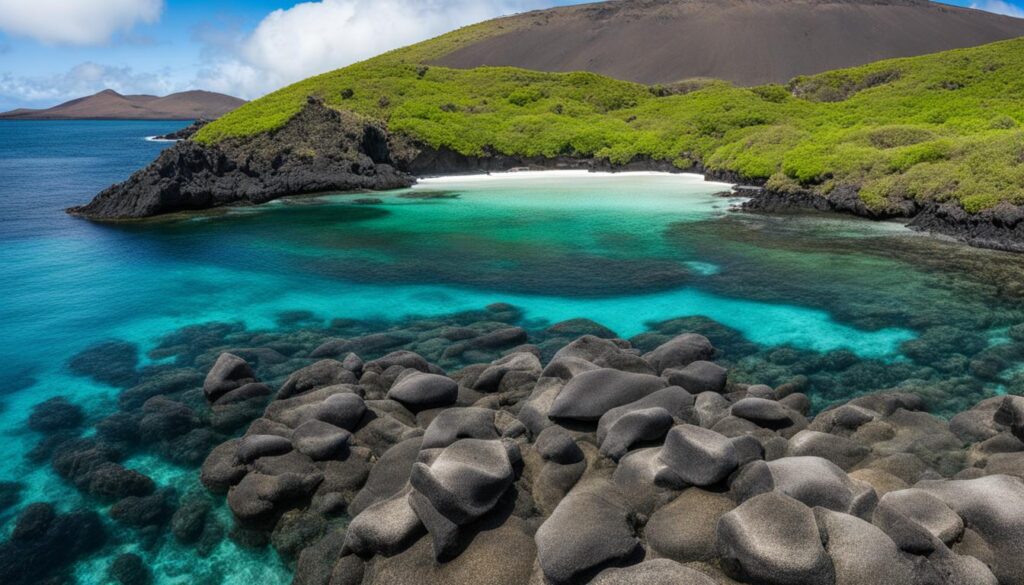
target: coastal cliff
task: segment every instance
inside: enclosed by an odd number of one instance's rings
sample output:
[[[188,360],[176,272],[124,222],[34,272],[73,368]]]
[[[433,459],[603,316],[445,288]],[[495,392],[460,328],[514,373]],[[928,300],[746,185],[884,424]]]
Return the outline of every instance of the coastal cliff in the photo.
[[[105,220],[136,219],[183,211],[208,209],[232,205],[261,204],[285,195],[331,191],[382,190],[409,187],[415,179],[393,167],[392,147],[383,128],[354,114],[336,111],[312,99],[301,112],[276,131],[207,146],[185,140],[166,150],[149,166],[137,172],[126,181],[108,188],[85,205],[69,209],[69,213],[92,219]]]

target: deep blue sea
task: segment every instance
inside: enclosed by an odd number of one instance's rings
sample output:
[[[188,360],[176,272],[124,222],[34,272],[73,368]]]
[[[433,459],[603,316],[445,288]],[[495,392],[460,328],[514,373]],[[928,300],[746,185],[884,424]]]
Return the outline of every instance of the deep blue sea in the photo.
[[[0,481],[21,481],[20,504],[0,513],[0,536],[10,529],[17,512],[30,502],[47,501],[66,511],[83,506],[107,511],[56,476],[47,465],[23,457],[42,438],[24,425],[33,405],[59,395],[85,408],[91,422],[117,409],[118,388],[71,373],[69,359],[95,344],[116,339],[137,346],[143,365],[160,361],[146,354],[167,335],[194,324],[235,323],[253,331],[296,327],[285,315],[305,314],[305,322],[356,319],[384,322],[419,315],[442,315],[504,301],[520,308],[530,329],[583,316],[628,337],[641,334],[654,323],[681,317],[706,317],[744,341],[745,352],[730,356],[734,370],[749,380],[776,383],[801,375],[818,407],[863,391],[898,386],[923,392],[937,411],[950,412],[997,393],[1024,391],[1024,320],[1024,263],[1019,256],[979,250],[911,232],[898,224],[821,216],[762,216],[735,212],[736,198],[721,195],[729,187],[686,175],[552,173],[429,180],[410,190],[371,195],[380,202],[356,204],[366,194],[296,198],[263,206],[131,224],[94,224],[63,213],[148,163],[169,144],[145,140],[185,125],[171,122],[0,122],[0,390]],[[203,559],[169,539],[141,547],[129,532],[110,526],[120,537],[75,568],[80,583],[100,583],[112,556],[133,551],[150,561],[157,583],[288,583],[291,572],[271,549],[245,550],[227,538]],[[143,451],[131,454],[126,464],[181,492],[195,486],[197,471]]]

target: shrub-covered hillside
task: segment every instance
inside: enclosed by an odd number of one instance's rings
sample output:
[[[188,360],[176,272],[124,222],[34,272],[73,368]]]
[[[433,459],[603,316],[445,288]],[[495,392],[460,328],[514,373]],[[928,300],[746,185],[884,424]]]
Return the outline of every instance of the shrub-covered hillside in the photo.
[[[644,86],[586,73],[541,73],[511,68],[450,69],[419,64],[481,34],[486,23],[292,85],[246,105],[203,129],[195,139],[206,144],[276,129],[298,112],[311,94],[322,98],[327,104],[386,122],[390,130],[435,147],[447,147],[466,155],[579,156],[605,158],[621,164],[640,157],[669,161],[684,169],[701,162],[707,169],[735,172],[751,180],[766,180],[773,191],[808,190],[825,195],[837,187],[854,186],[871,209],[884,210],[900,199],[939,201],[958,200],[969,212],[989,208],[1002,201],[1024,204],[1024,39],[918,57],[894,60],[792,80],[788,85],[745,89],[710,80],[690,80],[667,86]]]

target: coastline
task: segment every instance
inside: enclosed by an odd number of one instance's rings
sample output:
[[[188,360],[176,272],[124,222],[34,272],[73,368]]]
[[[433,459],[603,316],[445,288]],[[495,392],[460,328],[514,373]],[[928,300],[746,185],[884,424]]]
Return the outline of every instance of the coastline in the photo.
[[[477,176],[514,170],[613,173],[646,172],[699,175],[707,182],[720,182],[750,198],[743,206],[746,211],[773,212],[797,210],[838,212],[873,220],[900,219],[913,229],[952,237],[971,246],[1024,253],[1024,210],[1017,206],[1004,205],[972,215],[952,204],[922,204],[904,199],[879,212],[866,207],[855,187],[837,188],[826,197],[804,189],[785,194],[764,188],[765,181],[751,180],[735,173],[709,170],[699,163],[684,169],[665,161],[642,158],[618,165],[602,159],[563,156],[551,158],[498,155],[465,156],[443,147],[437,149],[388,132],[387,127],[350,113],[331,108],[311,97],[303,109],[280,129],[271,134],[231,140],[210,147],[185,139],[164,150],[153,163],[133,174],[127,181],[107,188],[87,204],[67,209],[68,213],[95,221],[130,220],[167,214],[239,205],[256,205],[287,196],[359,191],[383,191],[414,186],[418,180],[447,176]]]

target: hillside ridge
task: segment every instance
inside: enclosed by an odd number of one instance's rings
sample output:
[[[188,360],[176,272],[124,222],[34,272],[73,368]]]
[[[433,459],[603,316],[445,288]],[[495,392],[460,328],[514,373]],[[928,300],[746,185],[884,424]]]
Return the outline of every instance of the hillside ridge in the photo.
[[[245,101],[228,95],[200,90],[185,91],[164,96],[146,95],[123,95],[110,88],[89,96],[80,97],[46,109],[31,109],[23,108],[0,114],[0,119],[43,120],[106,119],[190,120],[203,118],[208,119],[219,117],[243,105]]]

